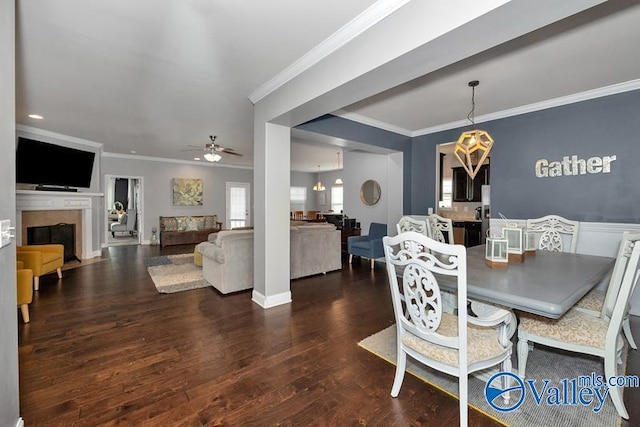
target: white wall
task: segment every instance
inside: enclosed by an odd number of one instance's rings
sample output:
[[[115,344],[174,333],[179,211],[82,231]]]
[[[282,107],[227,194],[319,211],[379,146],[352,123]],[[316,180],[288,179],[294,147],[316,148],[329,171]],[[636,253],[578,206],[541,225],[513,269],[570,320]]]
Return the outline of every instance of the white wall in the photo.
[[[159,227],[159,216],[190,215],[205,215],[216,214],[221,222],[225,223],[226,217],[226,182],[245,182],[253,184],[253,171],[249,169],[234,168],[202,164],[184,163],[138,159],[132,156],[114,157],[110,155],[102,155],[102,170],[104,174],[119,176],[143,176],[143,217],[144,230],[140,230],[143,242],[148,242],[152,227]],[[198,178],[203,180],[203,206],[173,206],[172,199],[172,178]],[[251,185],[251,217],[253,222],[253,185]],[[101,220],[102,228],[106,227],[104,209],[101,209],[102,213]],[[104,240],[104,233],[101,233],[101,239]]]
[[[16,202],[15,185],[15,35],[15,1],[2,1],[0,5],[0,180],[0,200],[0,219],[8,219],[15,225]],[[19,422],[18,345],[17,333],[18,329],[17,321],[18,317],[16,305],[16,259],[14,242],[0,250],[0,285],[0,426],[16,426]]]
[[[343,177],[345,214],[351,218],[355,218],[361,224],[362,234],[367,234],[371,222],[385,223],[388,227],[388,232],[392,235],[396,224],[402,215],[402,153],[386,155],[357,152],[344,152],[344,160]],[[381,189],[380,201],[375,206],[368,206],[362,203],[360,196],[360,188],[363,183],[370,179],[376,180],[380,185]]]

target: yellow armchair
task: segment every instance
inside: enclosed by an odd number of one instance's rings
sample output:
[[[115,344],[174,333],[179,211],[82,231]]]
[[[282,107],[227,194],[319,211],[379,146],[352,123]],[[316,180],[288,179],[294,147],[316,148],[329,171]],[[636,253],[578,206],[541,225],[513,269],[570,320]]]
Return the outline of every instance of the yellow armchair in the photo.
[[[21,310],[21,312],[24,323],[30,323],[28,303],[29,305],[32,301],[33,297],[33,289],[32,285],[33,281],[33,274],[32,270],[24,268],[24,263],[21,261],[17,261],[17,305]]]
[[[46,274],[56,271],[60,280],[62,277],[62,272],[61,268],[64,263],[64,246],[60,244],[46,244],[40,245],[17,246],[17,260],[24,262],[24,268],[29,269],[33,271],[33,281],[35,291],[39,290],[39,277]]]

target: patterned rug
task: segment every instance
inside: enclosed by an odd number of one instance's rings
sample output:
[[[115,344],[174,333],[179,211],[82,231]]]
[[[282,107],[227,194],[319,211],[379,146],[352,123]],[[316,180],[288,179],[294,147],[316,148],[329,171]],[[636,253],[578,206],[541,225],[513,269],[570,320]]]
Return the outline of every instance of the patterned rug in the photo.
[[[154,257],[145,259],[145,264],[150,275],[159,293],[172,293],[212,286],[202,278],[202,267],[196,266],[194,263],[193,253],[185,254]]]
[[[544,400],[539,406],[529,392],[526,396],[522,405],[512,412],[502,413],[495,410],[487,402],[484,395],[485,382],[470,375],[468,397],[469,405],[506,425],[517,427],[567,426],[593,427],[597,426],[608,427],[619,426],[621,419],[608,395],[599,413],[595,413],[592,406],[573,405],[569,406],[549,405]],[[543,347],[536,345],[527,362],[527,379],[536,379],[536,385],[542,386],[542,379],[549,379],[552,386],[559,386],[562,379],[579,377],[585,375],[603,375],[603,359]],[[390,368],[395,372],[396,352],[396,327],[393,325],[361,341],[357,345],[394,365]],[[458,383],[456,378],[420,365],[407,357],[407,372],[454,397],[458,397]],[[626,346],[623,350],[623,361],[626,365]],[[402,387],[398,399],[403,399]],[[392,386],[391,381],[388,385],[390,391]],[[513,365],[517,365],[514,358]],[[622,368],[620,374],[624,373]]]

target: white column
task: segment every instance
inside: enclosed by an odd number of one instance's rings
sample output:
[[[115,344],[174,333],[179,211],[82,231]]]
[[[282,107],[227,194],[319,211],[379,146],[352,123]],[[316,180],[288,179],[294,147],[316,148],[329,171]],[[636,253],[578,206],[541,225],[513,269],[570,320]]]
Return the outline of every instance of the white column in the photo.
[[[290,281],[290,231],[289,208],[290,166],[290,127],[265,122],[256,118],[254,126],[254,282],[252,300],[263,308],[267,308],[291,302]]]

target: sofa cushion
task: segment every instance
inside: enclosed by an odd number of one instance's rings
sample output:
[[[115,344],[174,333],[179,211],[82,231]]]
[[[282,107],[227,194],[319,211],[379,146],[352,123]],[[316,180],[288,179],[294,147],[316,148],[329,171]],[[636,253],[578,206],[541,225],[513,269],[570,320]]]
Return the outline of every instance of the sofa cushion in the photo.
[[[174,218],[176,218],[177,226],[177,230],[180,231],[187,231],[190,218],[191,217],[185,216],[178,216]]]
[[[203,218],[203,222],[202,229],[216,229],[218,226],[217,221],[218,223],[217,215],[208,215]]]
[[[177,218],[175,217],[164,217],[163,216],[162,221],[164,225],[164,231],[177,231],[178,229]]]
[[[297,227],[298,230],[322,230],[335,231],[336,229],[335,225],[327,223],[313,223],[306,225]]]
[[[222,247],[225,241],[229,240],[246,239],[253,239],[253,230],[225,230],[218,232],[214,242],[215,246]]]
[[[121,224],[125,224],[127,223],[128,215],[125,213],[118,215],[118,223]]]

